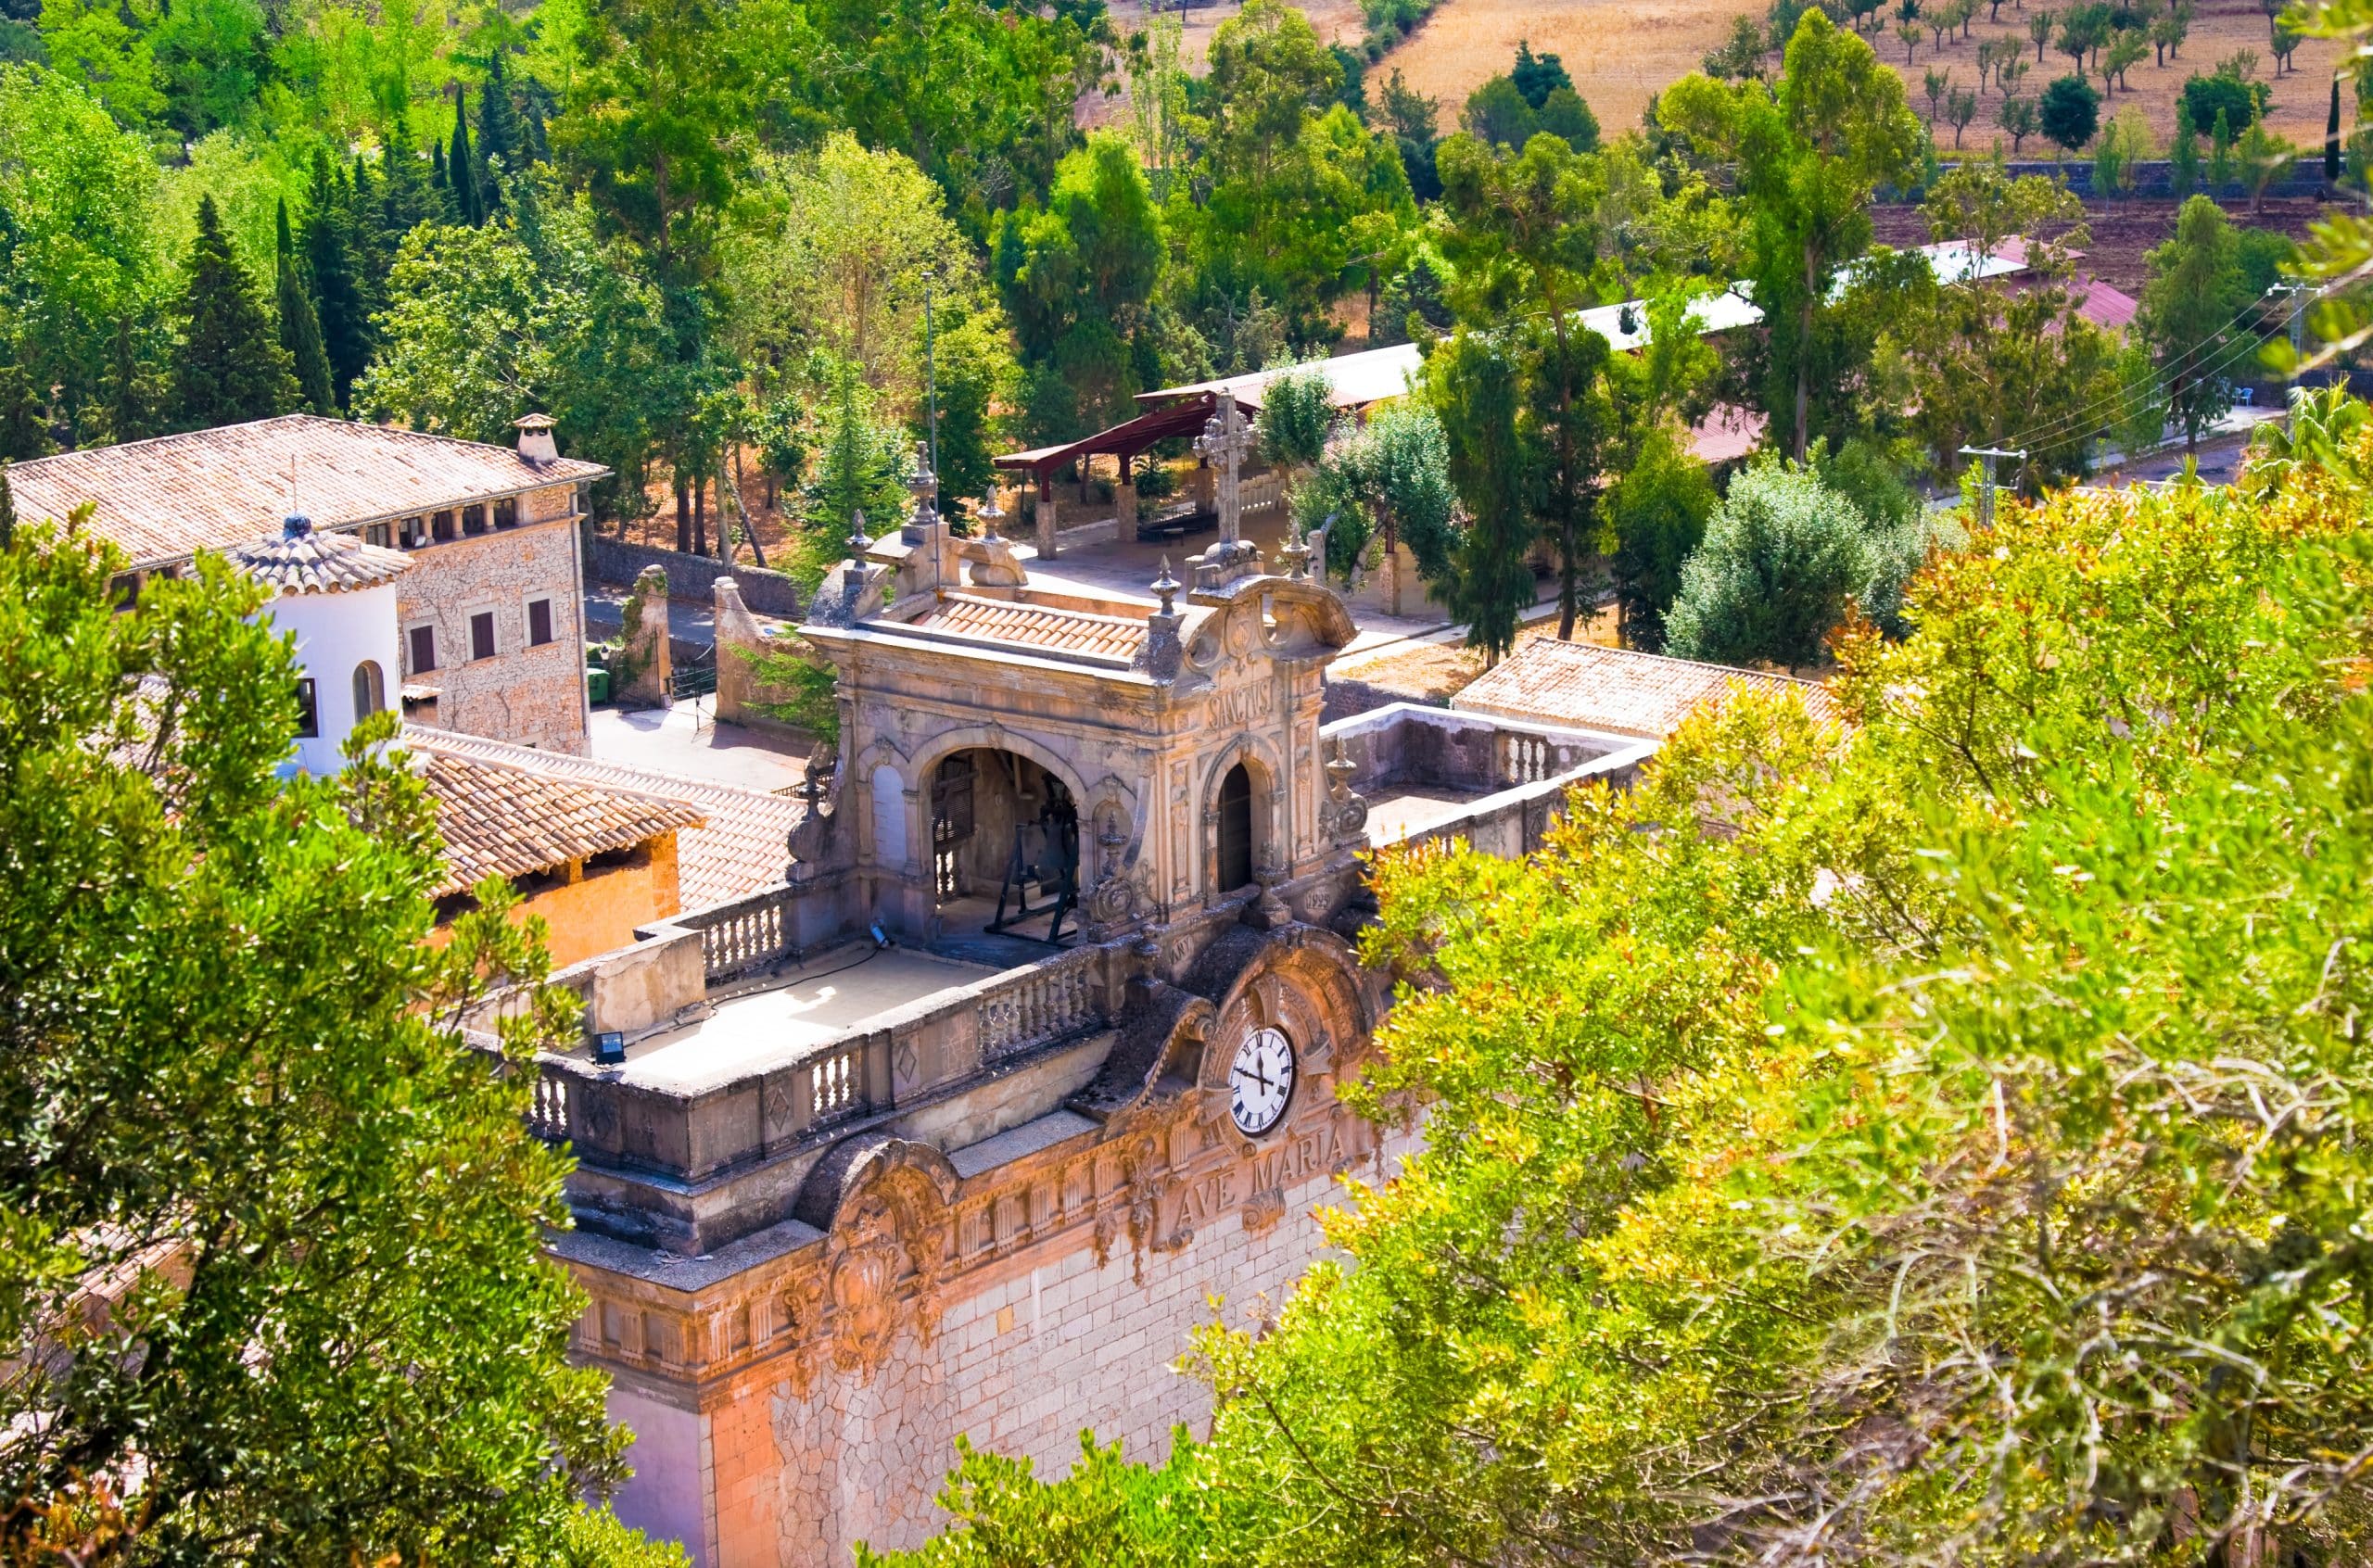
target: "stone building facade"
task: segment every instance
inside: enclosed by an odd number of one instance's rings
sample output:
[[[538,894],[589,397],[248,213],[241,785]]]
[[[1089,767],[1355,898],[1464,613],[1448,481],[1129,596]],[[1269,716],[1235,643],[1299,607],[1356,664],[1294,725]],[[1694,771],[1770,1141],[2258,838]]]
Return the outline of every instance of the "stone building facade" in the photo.
[[[409,555],[415,564],[400,581],[402,695],[406,716],[416,724],[577,754],[586,751],[589,717],[584,683],[583,579],[577,539],[585,487],[608,472],[599,465],[558,457],[549,418],[523,417],[516,449],[356,422],[291,414],[243,424],[70,452],[14,465],[10,477],[20,516],[62,518],[87,502],[94,530],[121,547],[129,563],[117,589],[128,601],[152,575],[184,571],[197,551],[236,549],[277,527],[283,515],[302,511],[324,534],[349,534]]]
[[[622,1517],[686,1544],[705,1567],[848,1562],[856,1542],[909,1546],[941,1524],[933,1498],[960,1434],[1061,1472],[1087,1426],[1149,1459],[1209,1409],[1201,1385],[1174,1370],[1196,1324],[1275,1305],[1324,1246],[1317,1215],[1345,1177],[1388,1178],[1415,1134],[1350,1114],[1337,1090],[1364,1061],[1389,992],[1351,945],[1368,910],[1359,859],[1383,819],[1408,832],[1468,832],[1519,853],[1538,843],[1561,790],[1593,772],[1619,779],[1644,752],[1613,739],[1439,715],[1402,737],[1399,715],[1364,715],[1351,745],[1321,733],[1323,668],[1353,632],[1339,599],[1291,558],[1275,573],[1236,537],[1224,482],[1222,540],[1146,599],[1085,599],[1037,588],[997,535],[955,539],[922,503],[896,537],[859,541],[819,589],[803,640],[836,671],[842,738],[812,768],[784,883],[646,929],[638,943],[561,974],[586,1000],[589,1028],[623,1036],[623,1060],[541,1059],[536,1125],[575,1148],[574,1231],[552,1243],[591,1298],[575,1349],[613,1374],[613,1416],[636,1434]]]

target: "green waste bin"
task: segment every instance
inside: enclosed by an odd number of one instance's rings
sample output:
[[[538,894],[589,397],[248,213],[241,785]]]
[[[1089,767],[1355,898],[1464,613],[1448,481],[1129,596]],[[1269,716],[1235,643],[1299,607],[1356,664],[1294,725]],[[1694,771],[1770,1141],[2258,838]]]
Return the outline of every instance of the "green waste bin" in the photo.
[[[592,704],[603,704],[609,701],[611,674],[607,669],[597,666],[589,666],[586,671],[589,700]]]

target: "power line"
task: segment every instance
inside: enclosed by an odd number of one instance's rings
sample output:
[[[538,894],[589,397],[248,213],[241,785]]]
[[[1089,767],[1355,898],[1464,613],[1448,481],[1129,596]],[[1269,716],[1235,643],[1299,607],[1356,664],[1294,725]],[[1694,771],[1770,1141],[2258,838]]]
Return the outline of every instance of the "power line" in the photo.
[[[2260,348],[2284,328],[2278,327],[2248,339],[2238,354],[2224,335],[2240,326],[2259,301],[2252,301],[2214,336],[2202,342],[2171,363],[2157,368],[2152,373],[2155,390],[2164,395],[2179,376],[2197,371],[2203,357],[2214,357],[2218,362],[2217,374],[2240,361],[2241,355]],[[2029,447],[2054,444],[2128,398],[2123,388],[2021,434],[2006,438],[2002,445]]]
[[[2279,326],[2254,336],[2246,336],[2237,343],[2224,340],[2222,335],[2152,373],[2151,391],[2163,397],[2172,390],[2176,379],[2184,375],[2222,375],[2260,350],[2285,329]],[[2055,445],[2080,435],[2089,437],[2092,426],[2105,422],[2108,411],[2129,400],[2130,389],[2122,389],[2004,443],[2034,448]],[[2202,354],[2214,354],[2213,362],[2193,362]]]

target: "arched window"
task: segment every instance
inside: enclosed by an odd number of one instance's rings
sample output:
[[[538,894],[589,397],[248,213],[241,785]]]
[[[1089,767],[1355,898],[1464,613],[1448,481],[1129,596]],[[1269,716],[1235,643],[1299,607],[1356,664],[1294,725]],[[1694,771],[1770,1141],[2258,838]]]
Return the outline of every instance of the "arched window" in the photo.
[[[358,721],[380,711],[386,707],[383,675],[380,666],[374,661],[365,660],[355,667],[352,677],[352,687],[354,717]]]
[[[1252,882],[1252,850],[1251,780],[1246,766],[1240,762],[1230,768],[1221,782],[1218,804],[1218,891],[1226,892]]]

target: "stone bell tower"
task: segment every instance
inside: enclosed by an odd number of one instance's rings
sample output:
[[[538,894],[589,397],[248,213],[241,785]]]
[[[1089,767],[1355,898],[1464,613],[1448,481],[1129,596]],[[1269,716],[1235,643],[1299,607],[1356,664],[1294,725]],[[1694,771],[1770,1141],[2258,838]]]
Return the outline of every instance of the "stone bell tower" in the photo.
[[[979,905],[1003,891],[1010,916],[1018,856],[1022,881],[1048,866],[1034,827],[1057,820],[1076,823],[1075,931],[1089,942],[1165,926],[1184,916],[1240,903],[1256,926],[1321,917],[1361,828],[1356,803],[1331,779],[1317,741],[1325,665],[1354,633],[1337,593],[1307,575],[1305,550],[1289,544],[1286,571],[1273,574],[1235,527],[1233,473],[1250,433],[1222,417],[1205,440],[1220,468],[1221,539],[1188,563],[1189,585],[1162,575],[1152,586],[1154,605],[1036,587],[991,517],[981,538],[957,539],[932,508],[933,475],[919,474],[913,520],[894,537],[852,539],[850,555],[826,577],[802,637],[836,669],[842,721],[840,776],[854,830],[841,833],[841,853],[861,911],[916,939],[946,937],[983,913]]]

